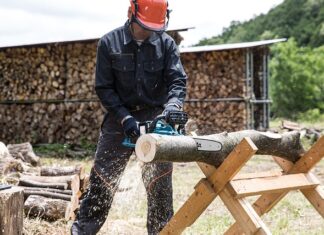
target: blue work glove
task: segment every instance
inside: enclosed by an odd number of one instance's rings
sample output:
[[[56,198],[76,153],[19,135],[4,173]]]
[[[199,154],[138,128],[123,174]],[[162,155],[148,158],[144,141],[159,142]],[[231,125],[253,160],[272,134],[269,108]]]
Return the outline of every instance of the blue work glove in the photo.
[[[168,104],[165,108],[163,112],[162,111],[162,115],[166,115],[171,111],[180,111],[181,109],[181,107],[175,104]]]
[[[129,116],[122,122],[122,126],[124,130],[125,135],[128,137],[134,138],[140,136],[140,131],[138,125],[138,124],[135,118],[131,116]]]

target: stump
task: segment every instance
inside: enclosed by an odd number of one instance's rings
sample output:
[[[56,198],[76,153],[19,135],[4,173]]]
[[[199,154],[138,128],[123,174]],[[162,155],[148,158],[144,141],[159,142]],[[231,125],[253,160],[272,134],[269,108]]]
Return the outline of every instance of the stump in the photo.
[[[23,230],[23,219],[24,203],[23,190],[15,187],[10,189],[0,191],[0,235],[17,235],[22,234]]]

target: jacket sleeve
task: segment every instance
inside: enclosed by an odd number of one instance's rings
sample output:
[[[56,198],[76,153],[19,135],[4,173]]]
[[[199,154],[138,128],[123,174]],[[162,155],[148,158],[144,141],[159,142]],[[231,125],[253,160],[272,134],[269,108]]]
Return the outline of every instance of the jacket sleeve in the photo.
[[[97,52],[96,66],[95,81],[95,89],[96,93],[100,100],[103,106],[110,112],[116,115],[117,119],[119,122],[125,117],[129,114],[128,110],[124,107],[121,101],[119,96],[114,89],[114,85],[115,79],[111,66],[111,58],[109,58],[109,53],[108,49],[107,42],[101,39],[100,39],[98,43]]]
[[[167,50],[166,54],[166,58],[165,77],[168,90],[168,99],[166,106],[169,104],[176,104],[182,108],[185,99],[186,93],[186,85],[187,77],[180,59],[180,53],[177,46],[173,40],[172,40],[168,49]]]

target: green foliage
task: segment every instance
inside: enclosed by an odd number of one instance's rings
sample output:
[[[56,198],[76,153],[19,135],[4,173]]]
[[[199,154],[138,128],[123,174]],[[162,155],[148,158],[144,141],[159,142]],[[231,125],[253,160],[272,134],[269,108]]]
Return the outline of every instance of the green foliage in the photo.
[[[272,9],[266,15],[262,14],[246,22],[233,21],[228,28],[224,28],[223,32],[220,36],[216,36],[209,39],[202,39],[198,45],[206,45],[227,43],[262,40],[277,38],[295,38],[299,46],[307,46],[316,47],[324,45],[324,0],[285,0],[283,3]]]
[[[311,109],[318,109],[320,113],[324,113],[324,46],[319,48],[313,49],[307,47],[303,48],[298,48],[295,40],[291,39],[286,43],[279,44],[272,49],[275,56],[271,61],[270,65],[271,73],[271,87],[270,91],[273,101],[272,110],[276,116],[282,117],[297,118],[298,113],[307,111]]]
[[[324,122],[324,113],[320,113],[322,112],[318,109],[311,109],[303,113],[299,113],[298,116],[298,120],[301,122],[312,122],[312,123],[316,121],[319,122]]]

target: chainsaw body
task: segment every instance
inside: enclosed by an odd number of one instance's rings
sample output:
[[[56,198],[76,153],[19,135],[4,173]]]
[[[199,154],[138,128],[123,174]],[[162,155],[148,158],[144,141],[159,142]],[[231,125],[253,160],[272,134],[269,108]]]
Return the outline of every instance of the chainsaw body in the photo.
[[[163,135],[167,135],[176,136],[185,135],[185,125],[188,121],[188,117],[187,113],[180,111],[171,111],[166,115],[160,115],[156,117],[153,121],[148,121],[139,123],[139,127],[141,135],[143,134],[152,133]],[[214,140],[208,139],[201,137],[195,137],[191,137],[196,143],[197,147],[197,151],[212,152],[219,152],[222,148],[222,144],[219,142]],[[135,143],[132,143],[132,139],[128,137],[123,140],[123,146],[131,148],[135,148]]]
[[[160,115],[156,117],[153,121],[140,122],[139,127],[141,135],[143,134],[152,133],[164,135],[184,135],[185,133],[185,124],[186,124],[188,120],[188,114],[182,111],[171,111],[164,115]],[[130,137],[126,137],[123,142],[122,145],[126,147],[133,148],[135,148],[135,143],[132,143],[132,141]]]

